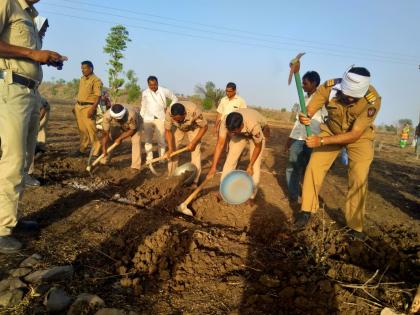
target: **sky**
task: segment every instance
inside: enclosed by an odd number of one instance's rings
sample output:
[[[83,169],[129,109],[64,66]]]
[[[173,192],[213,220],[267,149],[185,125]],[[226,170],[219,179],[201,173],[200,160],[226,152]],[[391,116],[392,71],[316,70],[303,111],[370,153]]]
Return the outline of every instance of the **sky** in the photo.
[[[124,53],[124,70],[134,70],[139,79],[141,89],[147,87],[146,78],[150,75],[157,75],[160,84],[179,94],[193,95],[196,85],[212,80],[221,89],[230,81],[237,83],[237,92],[251,105],[272,108],[290,108],[298,99],[295,85],[287,86],[289,61],[300,52],[306,53],[301,62],[301,74],[313,69],[321,75],[321,81],[341,77],[347,68],[353,64],[366,67],[371,72],[372,84],[382,97],[382,107],[377,118],[377,123],[394,123],[401,118],[410,118],[417,125],[420,112],[420,98],[416,93],[420,88],[420,0],[397,1],[393,0],[317,1],[247,0],[155,0],[151,1],[129,0],[42,0],[35,6],[41,15],[49,18],[49,27],[44,42],[44,49],[54,50],[69,57],[62,71],[44,67],[44,80],[63,79],[70,80],[81,76],[80,61],[91,60],[95,66],[95,72],[108,86],[107,67],[108,56],[103,51],[106,37],[111,27],[117,24],[125,25],[132,40]]]

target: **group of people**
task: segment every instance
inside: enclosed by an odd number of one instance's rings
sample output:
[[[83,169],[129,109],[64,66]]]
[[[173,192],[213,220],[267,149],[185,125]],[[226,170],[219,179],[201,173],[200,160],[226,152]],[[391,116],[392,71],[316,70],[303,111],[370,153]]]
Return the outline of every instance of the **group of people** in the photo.
[[[329,80],[321,84],[317,72],[309,72],[303,76],[303,86],[307,94],[307,115],[300,114],[288,142],[289,164],[286,171],[290,198],[296,201],[300,195],[299,188],[300,179],[303,175],[302,205],[294,226],[301,229],[319,208],[318,197],[324,177],[333,162],[344,146],[348,150],[349,190],[346,203],[345,215],[349,226],[355,236],[362,237],[363,221],[367,191],[367,176],[373,157],[374,120],[380,108],[381,98],[370,84],[370,72],[363,67],[351,67],[341,78]],[[33,5],[40,0],[1,0],[0,8],[0,132],[2,155],[0,162],[0,253],[12,253],[18,251],[23,244],[11,235],[16,228],[26,229],[37,223],[18,219],[18,202],[24,187],[24,175],[29,167],[25,160],[32,159],[35,149],[36,139],[40,123],[41,101],[38,88],[42,80],[42,65],[49,65],[60,69],[67,58],[56,52],[41,49],[41,37],[35,21],[37,13]],[[199,106],[189,101],[179,101],[171,91],[159,85],[157,77],[151,76],[147,79],[148,87],[142,94],[141,112],[121,104],[112,104],[102,90],[102,81],[93,73],[94,67],[90,61],[84,61],[81,66],[83,75],[81,79],[74,111],[80,135],[80,146],[73,156],[85,156],[89,147],[91,156],[103,154],[102,163],[109,164],[111,156],[107,149],[112,142],[118,144],[128,137],[132,140],[132,157],[131,168],[137,171],[141,166],[141,131],[144,130],[146,159],[153,159],[152,139],[156,134],[159,155],[168,159],[168,170],[170,175],[177,166],[177,159],[170,157],[186,137],[192,162],[197,168],[194,184],[198,183],[201,171],[201,141],[208,129],[208,123]],[[215,175],[220,158],[227,151],[221,179],[236,167],[243,151],[249,145],[250,156],[246,170],[254,180],[254,190],[251,199],[256,198],[264,149],[271,133],[266,118],[254,109],[248,108],[246,102],[236,94],[236,85],[231,82],[226,85],[226,95],[219,103],[214,131],[217,135],[212,164],[206,178],[210,179]],[[311,126],[314,135],[306,136],[301,125]]]

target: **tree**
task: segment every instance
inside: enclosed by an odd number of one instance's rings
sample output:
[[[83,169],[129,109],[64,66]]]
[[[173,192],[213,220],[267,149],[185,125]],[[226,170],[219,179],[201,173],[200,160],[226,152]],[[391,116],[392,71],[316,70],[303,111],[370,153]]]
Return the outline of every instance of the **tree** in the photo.
[[[197,94],[198,94],[204,98],[203,105],[204,109],[210,109],[214,106],[217,106],[220,101],[224,96],[226,92],[222,89],[218,89],[213,82],[209,81],[203,86],[199,85],[196,85],[195,89]]]
[[[400,126],[404,126],[405,124],[409,124],[407,125],[411,126],[413,125],[412,120],[407,118],[402,118],[404,119],[399,119],[398,122]]]
[[[123,25],[117,25],[112,27],[106,39],[106,44],[103,49],[105,53],[109,54],[110,56],[109,62],[107,63],[110,67],[108,70],[110,94],[111,98],[115,100],[120,94],[120,87],[124,85],[124,79],[119,77],[123,69],[123,65],[120,60],[125,57],[122,53],[127,47],[127,42],[130,42],[129,33]]]
[[[125,84],[125,89],[127,93],[128,98],[127,99],[128,103],[130,103],[134,102],[139,98],[141,94],[141,90],[139,85],[138,84],[138,79],[135,74],[136,73],[132,70],[128,70],[126,74],[127,80],[128,78],[128,83]]]

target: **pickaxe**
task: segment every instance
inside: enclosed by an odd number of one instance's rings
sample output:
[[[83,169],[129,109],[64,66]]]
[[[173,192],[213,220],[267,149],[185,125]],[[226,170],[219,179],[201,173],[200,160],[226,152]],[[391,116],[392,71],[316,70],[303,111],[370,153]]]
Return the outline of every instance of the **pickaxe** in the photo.
[[[296,87],[298,92],[299,100],[301,111],[304,115],[307,115],[307,111],[304,97],[304,93],[302,87],[301,80],[299,72],[300,68],[300,58],[306,53],[299,53],[295,58],[290,61],[290,71],[288,81],[289,86],[291,84],[292,76],[294,75]],[[311,136],[312,134],[310,126],[306,125],[305,127],[307,135],[307,136]]]

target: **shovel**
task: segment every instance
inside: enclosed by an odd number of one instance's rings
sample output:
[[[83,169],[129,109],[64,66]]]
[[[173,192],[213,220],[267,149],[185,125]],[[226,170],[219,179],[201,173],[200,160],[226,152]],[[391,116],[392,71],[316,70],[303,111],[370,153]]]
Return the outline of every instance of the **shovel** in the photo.
[[[92,168],[97,165],[104,156],[104,154],[101,154],[92,164],[87,166],[86,169],[89,172],[91,172]],[[107,154],[108,154],[114,150],[118,145],[117,143],[113,143],[107,150]]]
[[[155,158],[151,160],[147,161],[143,167],[148,166],[152,173],[157,176],[161,176],[160,175],[154,168],[152,164],[166,159],[167,158],[163,156],[161,157]],[[173,152],[170,156],[171,158],[179,154],[188,150],[188,146]]]
[[[288,80],[288,84],[290,85],[292,78],[293,74],[294,75],[296,87],[298,92],[300,106],[301,108],[301,112],[305,115],[307,115],[307,111],[302,87],[301,80],[299,72],[300,68],[300,58],[306,53],[299,53],[295,58],[290,61],[290,71]],[[305,126],[307,136],[311,136],[312,134],[310,126]]]
[[[177,206],[176,210],[179,212],[189,216],[193,216],[193,214],[191,210],[187,207],[190,202],[194,199],[203,188],[208,181],[209,179],[206,178],[191,194],[184,202]]]

